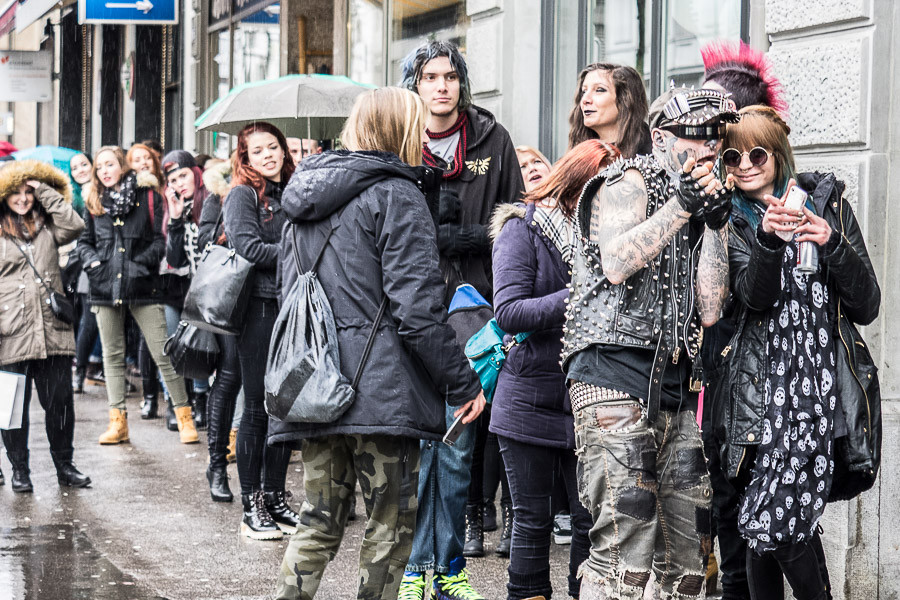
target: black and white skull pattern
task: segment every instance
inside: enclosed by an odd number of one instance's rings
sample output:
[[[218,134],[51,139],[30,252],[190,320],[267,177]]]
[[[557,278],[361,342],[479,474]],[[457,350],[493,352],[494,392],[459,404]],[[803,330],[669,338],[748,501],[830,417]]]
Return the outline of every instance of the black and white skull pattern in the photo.
[[[829,312],[829,292],[820,273],[802,274],[795,271],[797,246],[793,242],[786,247],[782,267],[782,293],[768,315],[766,354],[767,376],[764,402],[765,416],[762,422],[762,434],[750,480],[741,503],[738,528],[757,553],[811,539],[824,510],[831,485],[833,470],[833,417],[836,404],[834,343]]]

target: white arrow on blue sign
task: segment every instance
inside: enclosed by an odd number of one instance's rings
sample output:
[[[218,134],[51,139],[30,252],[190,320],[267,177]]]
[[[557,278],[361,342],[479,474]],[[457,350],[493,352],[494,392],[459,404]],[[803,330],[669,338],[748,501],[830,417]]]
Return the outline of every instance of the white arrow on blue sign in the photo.
[[[178,0],[136,0],[130,1],[108,0],[78,0],[79,10],[79,23],[116,24],[176,24],[178,20]]]

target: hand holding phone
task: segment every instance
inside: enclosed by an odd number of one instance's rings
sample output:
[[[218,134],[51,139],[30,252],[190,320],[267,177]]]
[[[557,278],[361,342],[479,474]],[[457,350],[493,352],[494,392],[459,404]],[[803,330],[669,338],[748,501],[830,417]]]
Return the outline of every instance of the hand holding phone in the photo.
[[[449,446],[453,446],[462,433],[467,424],[463,422],[463,416],[467,413],[461,413],[455,420],[447,431],[442,439],[443,443]]]

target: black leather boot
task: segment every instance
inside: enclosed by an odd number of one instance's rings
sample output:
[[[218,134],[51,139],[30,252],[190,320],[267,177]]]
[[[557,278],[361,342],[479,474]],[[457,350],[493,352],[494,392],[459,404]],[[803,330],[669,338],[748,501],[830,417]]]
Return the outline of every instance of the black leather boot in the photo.
[[[501,502],[501,511],[502,527],[500,539],[494,552],[500,556],[509,557],[511,548],[511,538],[513,523],[513,513],[511,503]]]
[[[210,488],[211,499],[215,502],[233,502],[233,495],[229,487],[227,471],[225,467],[214,467],[209,465],[206,473]]]
[[[483,504],[479,503],[477,504],[467,504],[466,513],[466,529],[465,542],[463,552],[463,557],[484,557]]]
[[[300,515],[296,512],[286,503],[291,497],[291,493],[283,490],[275,492],[263,492],[266,508],[279,528],[284,532],[288,534],[295,533],[300,522]]]
[[[249,538],[257,540],[269,540],[280,539],[284,536],[282,532],[266,509],[262,491],[257,491],[250,494],[242,494],[243,515],[240,530],[241,534]]]
[[[190,402],[192,407],[195,426],[198,430],[207,428],[207,404],[209,392],[192,392],[190,394]]]
[[[488,499],[486,498],[484,502],[484,510],[483,525],[484,532],[492,532],[498,530],[496,505],[492,499]]]
[[[72,461],[72,452],[67,452],[58,454],[51,452],[54,464],[56,468],[59,485],[63,486],[81,488],[91,485],[91,478],[83,474],[76,468]]]
[[[11,486],[13,491],[19,493],[28,493],[33,492],[33,486],[30,477],[30,470],[28,465],[29,459],[29,450],[17,452],[7,450],[7,454],[12,466]]]
[[[158,418],[158,396],[157,392],[152,394],[144,394],[142,403],[141,404],[141,409],[140,418],[146,420]]]
[[[73,380],[73,392],[80,394],[84,392],[84,383],[86,376],[86,367],[82,366],[76,366],[74,375]]]
[[[167,405],[166,416],[166,426],[169,431],[178,431],[178,425],[177,418],[175,414],[172,400],[169,394],[166,392],[165,397]]]

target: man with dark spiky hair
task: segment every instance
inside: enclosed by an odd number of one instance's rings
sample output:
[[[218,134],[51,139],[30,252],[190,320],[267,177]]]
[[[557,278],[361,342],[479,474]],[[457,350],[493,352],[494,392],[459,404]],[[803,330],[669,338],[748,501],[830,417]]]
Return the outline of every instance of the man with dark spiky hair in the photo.
[[[492,298],[491,246],[486,229],[496,204],[517,201],[525,189],[516,154],[509,135],[490,112],[473,104],[466,62],[456,46],[447,42],[435,41],[422,45],[403,60],[402,86],[420,94],[431,112],[426,129],[429,140],[423,149],[423,162],[443,171],[438,222],[438,240],[441,267],[446,283],[447,303],[460,283],[470,283],[489,302]],[[477,463],[473,467],[473,449],[486,438],[490,412],[486,411],[478,421],[467,427],[453,447],[428,441],[422,443],[417,526],[413,548],[400,590],[400,599],[423,599],[426,590],[425,573],[434,570],[432,597],[441,600],[478,600],[483,597],[470,586],[465,568],[465,556],[483,556],[483,532],[479,540],[482,503],[481,469]],[[464,552],[468,519],[475,534],[470,552]],[[454,420],[452,406],[446,412],[448,428]]]

